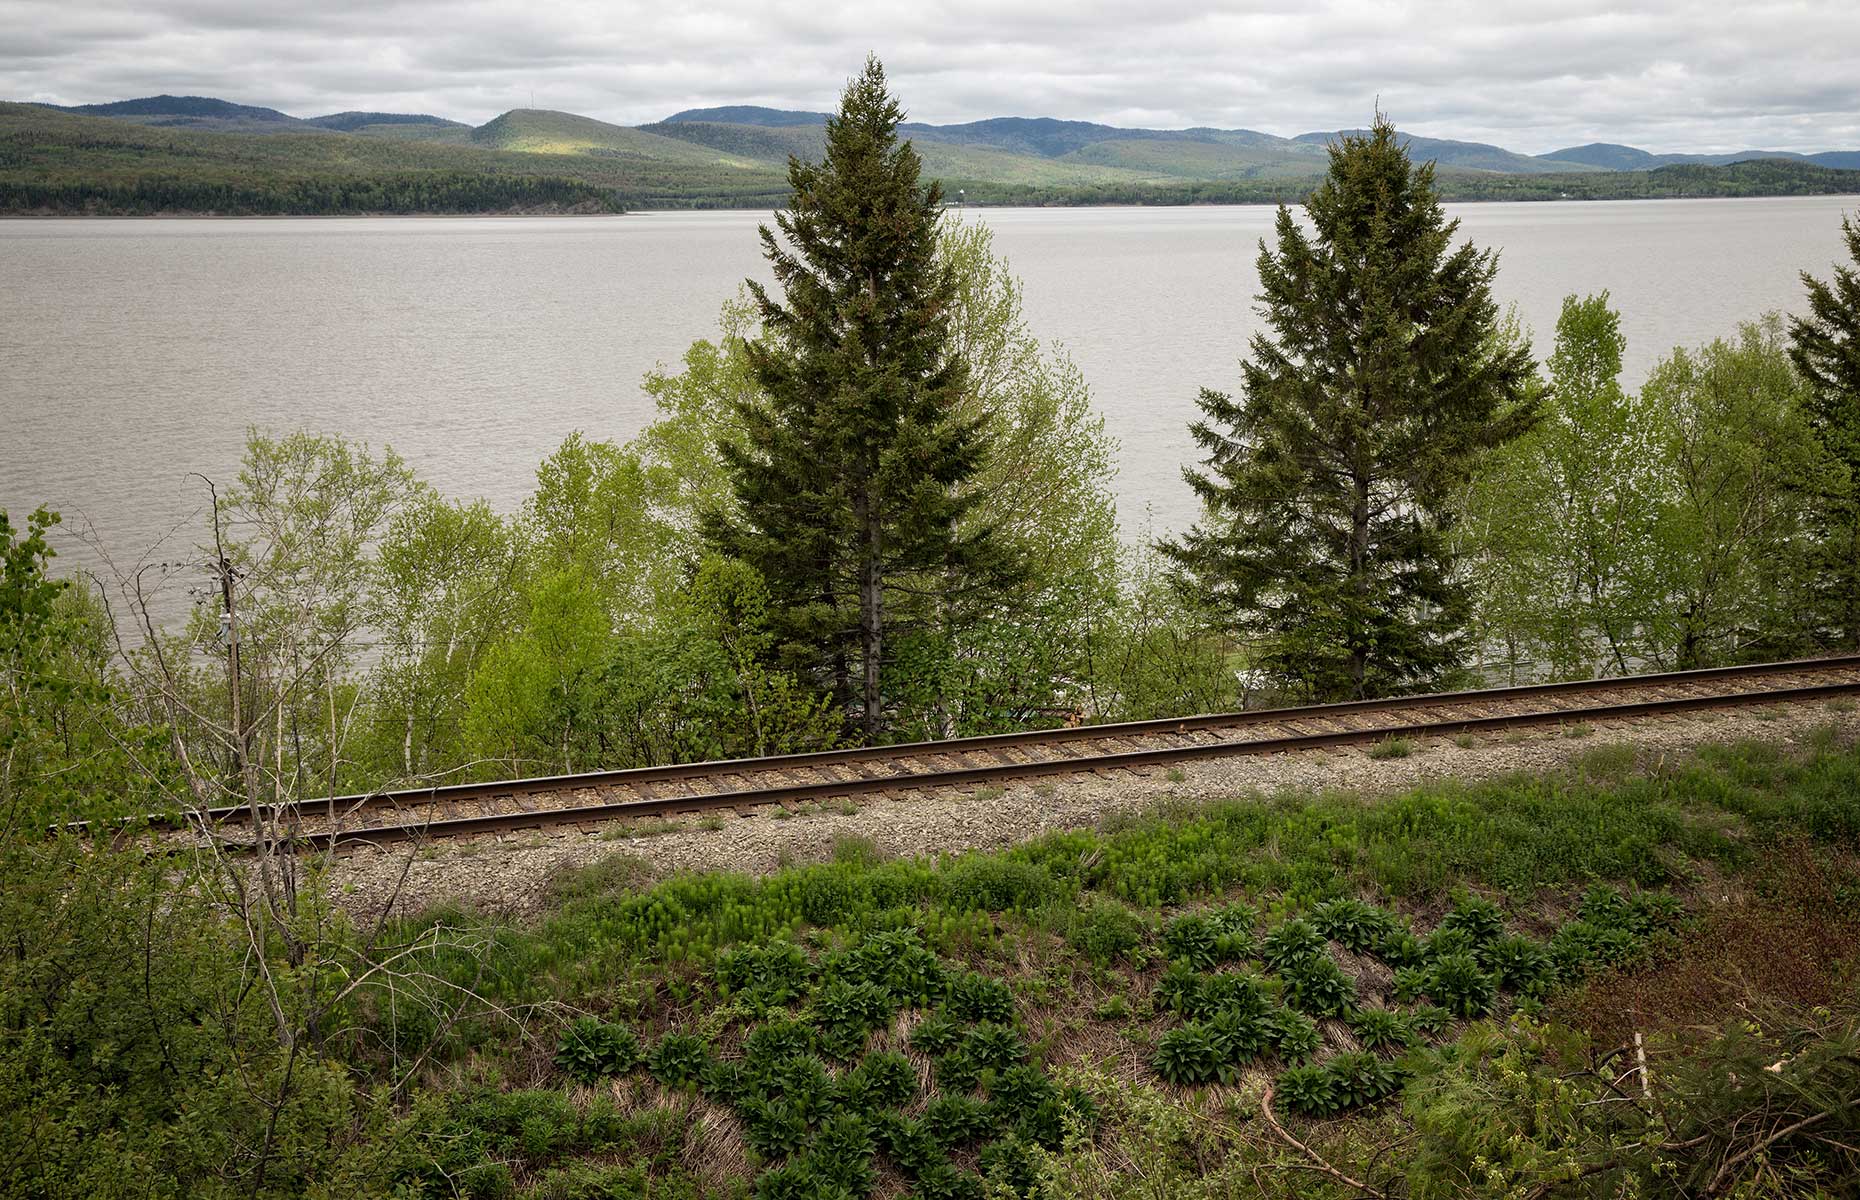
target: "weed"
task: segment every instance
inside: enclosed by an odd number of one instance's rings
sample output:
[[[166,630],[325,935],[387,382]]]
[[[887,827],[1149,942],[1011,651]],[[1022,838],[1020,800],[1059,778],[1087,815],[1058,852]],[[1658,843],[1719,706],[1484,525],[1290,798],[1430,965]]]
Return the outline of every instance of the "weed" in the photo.
[[[1378,760],[1401,759],[1409,757],[1414,751],[1414,744],[1407,738],[1394,737],[1382,740],[1371,747],[1367,753],[1370,758]]]
[[[1181,766],[1170,766],[1165,771],[1165,779],[1171,783],[1184,783],[1187,777],[1186,772]]]
[[[1562,736],[1568,739],[1582,739],[1591,736],[1594,731],[1592,726],[1586,723],[1575,723],[1563,727]]]
[[[1478,738],[1470,733],[1459,733],[1452,738],[1452,743],[1457,747],[1463,750],[1469,750],[1475,748],[1478,744]]]
[[[1826,706],[1828,711],[1841,714],[1851,713],[1860,707],[1860,703],[1849,697],[1837,697],[1827,701]]]

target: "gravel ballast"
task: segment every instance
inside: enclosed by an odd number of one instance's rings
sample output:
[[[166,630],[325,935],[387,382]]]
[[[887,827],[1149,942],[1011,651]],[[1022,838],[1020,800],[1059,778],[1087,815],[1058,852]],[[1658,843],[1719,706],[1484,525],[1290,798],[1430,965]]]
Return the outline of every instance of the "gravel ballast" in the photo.
[[[1414,741],[1405,757],[1381,756],[1367,744],[1316,752],[1196,761],[1175,767],[1030,779],[999,787],[825,803],[792,813],[768,806],[743,817],[731,813],[646,821],[616,821],[594,834],[566,827],[424,846],[355,847],[334,858],[324,879],[334,899],[360,920],[376,918],[388,904],[408,914],[449,902],[521,918],[545,908],[550,882],[560,871],[623,854],[643,861],[649,877],[709,869],[765,874],[788,865],[825,860],[842,839],[860,839],[882,855],[935,854],[1011,845],[1052,831],[1094,826],[1109,817],[1139,813],[1166,801],[1195,803],[1291,791],[1347,790],[1371,798],[1433,779],[1472,780],[1562,768],[1604,745],[1632,745],[1648,766],[1708,743],[1758,741],[1793,747],[1816,731],[1833,729],[1843,741],[1860,740],[1860,713],[1849,705],[1815,703],[1681,714],[1569,728]]]

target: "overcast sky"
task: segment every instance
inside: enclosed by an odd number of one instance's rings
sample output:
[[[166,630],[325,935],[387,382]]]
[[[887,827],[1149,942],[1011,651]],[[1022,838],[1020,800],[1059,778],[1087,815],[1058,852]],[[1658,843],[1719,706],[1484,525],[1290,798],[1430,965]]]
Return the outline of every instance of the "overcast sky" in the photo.
[[[939,0],[779,3],[762,0],[292,0],[139,0],[0,0],[0,98],[84,104],[164,92],[209,95],[307,116],[348,109],[428,112],[474,123],[530,103],[636,125],[688,107],[736,103],[826,109],[868,49],[880,54],[913,119],[942,123],[1002,115],[1049,116],[1153,127],[1238,126],[1282,135],[1365,124],[1377,99],[1401,127],[1417,134],[1494,142],[1529,153],[1603,139],[1665,151],[1860,149],[1860,1],[1747,4],[1697,0],[1631,4],[1532,2],[1437,3],[1299,0],[1234,5],[1176,0]]]

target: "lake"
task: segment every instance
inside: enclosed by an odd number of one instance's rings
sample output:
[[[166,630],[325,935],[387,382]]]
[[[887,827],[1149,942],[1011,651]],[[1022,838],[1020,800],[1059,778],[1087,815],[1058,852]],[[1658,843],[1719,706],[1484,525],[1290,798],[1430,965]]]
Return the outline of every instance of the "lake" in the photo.
[[[90,526],[111,557],[132,561],[189,519],[205,495],[189,471],[230,479],[248,427],[319,430],[393,446],[439,489],[512,510],[530,490],[536,464],[572,431],[625,440],[653,416],[640,377],[714,331],[717,309],[747,275],[764,276],[755,230],[768,214],[723,211],[579,219],[0,220],[0,505],[18,517],[41,501],[64,511],[69,527]],[[1083,370],[1122,452],[1118,491],[1125,530],[1182,528],[1195,513],[1179,470],[1194,457],[1187,429],[1199,387],[1234,388],[1255,317],[1257,244],[1274,220],[1271,207],[976,210],[1025,284],[1027,319],[1037,335],[1063,343]],[[1800,270],[1825,275],[1840,253],[1839,218],[1860,200],[1833,198],[1453,205],[1464,235],[1502,251],[1498,296],[1516,307],[1545,355],[1563,295],[1608,289],[1623,317],[1631,385],[1672,347],[1730,334],[1740,320],[1801,304]],[[94,552],[60,537],[68,558],[91,563]],[[155,557],[185,555],[191,531]]]

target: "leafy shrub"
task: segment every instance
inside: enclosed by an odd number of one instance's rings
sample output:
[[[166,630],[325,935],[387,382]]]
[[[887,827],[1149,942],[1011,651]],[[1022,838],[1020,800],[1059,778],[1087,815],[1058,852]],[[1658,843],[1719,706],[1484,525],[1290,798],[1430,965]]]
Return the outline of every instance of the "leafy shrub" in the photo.
[[[1482,1016],[1490,1012],[1495,1004],[1498,988],[1494,977],[1481,969],[1471,953],[1456,953],[1437,960],[1430,969],[1428,993],[1432,1000],[1457,1016],[1466,1018]]]
[[[1409,1009],[1406,1014],[1406,1019],[1409,1026],[1415,1033],[1425,1036],[1436,1036],[1443,1032],[1452,1020],[1452,1015],[1445,1009],[1435,1004],[1418,1004]]]
[[[1391,918],[1387,928],[1383,931],[1373,950],[1376,955],[1394,967],[1419,966],[1426,960],[1426,947],[1406,924]]]
[[[1256,1058],[1271,1044],[1272,1034],[1262,1012],[1254,1013],[1231,1008],[1218,1011],[1204,1025],[1214,1039],[1217,1050],[1225,1062],[1237,1065],[1248,1063]]]
[[[1540,996],[1555,978],[1552,959],[1543,946],[1532,939],[1517,934],[1498,938],[1482,947],[1475,956],[1480,965],[1494,975],[1499,986],[1534,996]]]
[[[1311,913],[1311,923],[1325,938],[1337,942],[1358,953],[1366,953],[1379,947],[1389,930],[1395,926],[1393,916],[1384,909],[1353,898],[1340,898],[1317,906]]]
[[[995,1075],[990,1087],[990,1099],[998,1118],[1010,1123],[1018,1121],[1029,1114],[1044,1101],[1057,1094],[1056,1086],[1035,1067],[1028,1065],[1007,1067]]]
[[[1157,1002],[1184,1016],[1197,1010],[1202,986],[1202,975],[1188,963],[1172,962],[1162,973],[1154,989],[1154,996]]]
[[[813,1163],[809,1159],[795,1158],[780,1166],[763,1172],[756,1180],[753,1195],[756,1200],[823,1200],[824,1182],[815,1171]]]
[[[886,1111],[874,1115],[872,1126],[875,1141],[899,1172],[909,1178],[916,1178],[924,1171],[947,1161],[943,1151],[918,1122],[898,1112]]]
[[[945,971],[936,956],[923,942],[921,933],[913,927],[870,932],[853,949],[834,956],[822,965],[822,976],[854,985],[868,985],[882,990],[888,1001],[887,1016],[898,1007],[927,1005],[942,993]]]
[[[1414,1030],[1400,1013],[1385,1009],[1363,1009],[1353,1014],[1348,1021],[1353,1033],[1366,1049],[1405,1048],[1414,1042]]]
[[[1320,955],[1325,951],[1326,939],[1309,921],[1295,918],[1283,923],[1266,935],[1261,944],[1261,954],[1268,967],[1282,972],[1291,965]]]
[[[712,1058],[706,1063],[699,1077],[700,1090],[709,1098],[723,1104],[733,1105],[750,1092],[750,1083],[747,1072],[742,1063]]]
[[[1467,929],[1442,926],[1422,941],[1424,961],[1430,963],[1446,957],[1457,955],[1470,955],[1476,952],[1480,944]]]
[[[934,1056],[954,1048],[961,1040],[962,1032],[959,1026],[947,1017],[940,1014],[930,1014],[917,1023],[910,1032],[909,1041],[912,1048],[923,1054]]]
[[[878,1175],[871,1160],[877,1151],[877,1143],[869,1123],[857,1114],[843,1113],[828,1118],[821,1124],[808,1155],[815,1173],[820,1179],[857,1197],[866,1196],[876,1184]]]
[[[1284,998],[1287,1005],[1314,1016],[1329,1016],[1343,1014],[1354,1004],[1356,994],[1354,982],[1325,954],[1293,962],[1283,970],[1282,977],[1285,985]]]
[[[1314,1020],[1306,1015],[1287,1008],[1280,1008],[1266,1018],[1265,1025],[1277,1053],[1288,1062],[1302,1061],[1315,1054],[1322,1043],[1322,1037]]]
[[[808,1123],[802,1109],[791,1100],[751,1096],[744,1099],[738,1109],[743,1124],[745,1141],[758,1154],[767,1159],[779,1159],[799,1152],[806,1142]]]
[[[1325,1066],[1313,1064],[1286,1068],[1277,1076],[1274,1089],[1282,1104],[1293,1112],[1316,1117],[1326,1116],[1340,1110],[1343,1105],[1337,1094],[1335,1080]]]
[[[1552,937],[1546,948],[1553,967],[1560,979],[1566,981],[1578,980],[1591,969],[1600,966],[1621,966],[1634,962],[1644,953],[1646,944],[1643,938],[1626,929],[1603,927],[1580,920],[1563,924]]]
[[[744,1066],[752,1076],[760,1074],[776,1064],[795,1057],[812,1053],[815,1047],[814,1029],[800,1021],[778,1018],[763,1023],[750,1032],[744,1043]]]
[[[964,1048],[959,1047],[933,1058],[933,1074],[936,1085],[942,1091],[953,1093],[962,1093],[974,1090],[980,1079],[981,1067],[971,1059]]]
[[[1339,1109],[1375,1103],[1396,1092],[1402,1084],[1402,1071],[1398,1063],[1367,1052],[1336,1054],[1323,1068],[1330,1077],[1332,1094]]]
[[[1429,973],[1425,968],[1418,966],[1404,966],[1394,970],[1392,982],[1392,991],[1396,1000],[1403,1003],[1411,1002],[1427,992],[1429,984]]]
[[[918,1076],[909,1060],[899,1053],[880,1050],[869,1055],[841,1080],[840,1092],[843,1100],[856,1107],[865,1110],[900,1107],[908,1103],[917,1090]]]
[[[1208,1019],[1220,1013],[1236,1013],[1242,1016],[1256,1018],[1264,1015],[1271,1008],[1264,981],[1249,973],[1233,972],[1203,977],[1191,1002],[1184,1006],[1185,1015],[1198,1019]]]
[[[807,986],[812,970],[810,961],[802,947],[784,939],[771,939],[758,944],[744,946],[723,952],[716,960],[715,973],[727,996],[733,994],[741,1003],[763,1010],[788,1004],[800,998]]]
[[[1442,919],[1438,931],[1455,931],[1465,933],[1474,947],[1483,946],[1503,934],[1505,925],[1504,911],[1495,903],[1477,895],[1462,895],[1452,908]]]
[[[670,1032],[661,1038],[648,1057],[647,1065],[654,1077],[667,1086],[681,1086],[696,1083],[710,1060],[709,1046],[702,1037],[693,1033]]]
[[[1175,917],[1164,929],[1162,943],[1164,952],[1173,963],[1183,964],[1197,971],[1212,970],[1221,960],[1219,945],[1219,932],[1215,926],[1204,914],[1194,913]]]
[[[980,1154],[978,1164],[980,1172],[990,1189],[1001,1188],[1015,1196],[1026,1198],[1034,1194],[1039,1182],[1039,1172],[1027,1143],[1015,1135],[1011,1134],[985,1146]]]
[[[835,1058],[850,1058],[862,1050],[869,1033],[889,1021],[896,1009],[891,994],[884,986],[868,981],[851,983],[835,978],[817,988],[811,1002],[812,1017],[819,1030],[819,1044],[824,1052]]]
[[[982,1200],[984,1192],[982,1179],[973,1173],[961,1171],[946,1161],[926,1167],[918,1173],[911,1194],[917,1200]]]
[[[969,1059],[981,1069],[1002,1069],[1020,1061],[1027,1055],[1027,1049],[1018,1032],[1011,1027],[990,1023],[983,1023],[972,1029],[964,1040],[964,1049]]]
[[[639,1063],[641,1056],[638,1038],[628,1027],[618,1024],[606,1023],[590,1017],[576,1019],[561,1035],[553,1060],[555,1066],[578,1082],[590,1085],[602,1078],[624,1074]]]
[[[1202,1024],[1190,1024],[1164,1033],[1159,1039],[1153,1062],[1154,1070],[1167,1082],[1184,1085],[1206,1083],[1231,1076],[1231,1068],[1212,1030]]]
[[[947,1006],[952,1013],[961,1019],[976,1022],[988,1021],[1003,1024],[1011,1023],[1014,1015],[1013,995],[1007,984],[975,972],[965,972],[950,976],[947,982]]]
[[[943,1095],[931,1101],[920,1120],[920,1126],[931,1139],[946,1150],[969,1144],[992,1132],[994,1121],[988,1105],[979,1100],[963,1095]]]
[[[1132,951],[1141,945],[1148,928],[1147,922],[1136,911],[1117,901],[1099,898],[1076,914],[1068,931],[1068,941],[1081,953],[1099,966],[1109,965],[1118,958],[1129,958]]]

